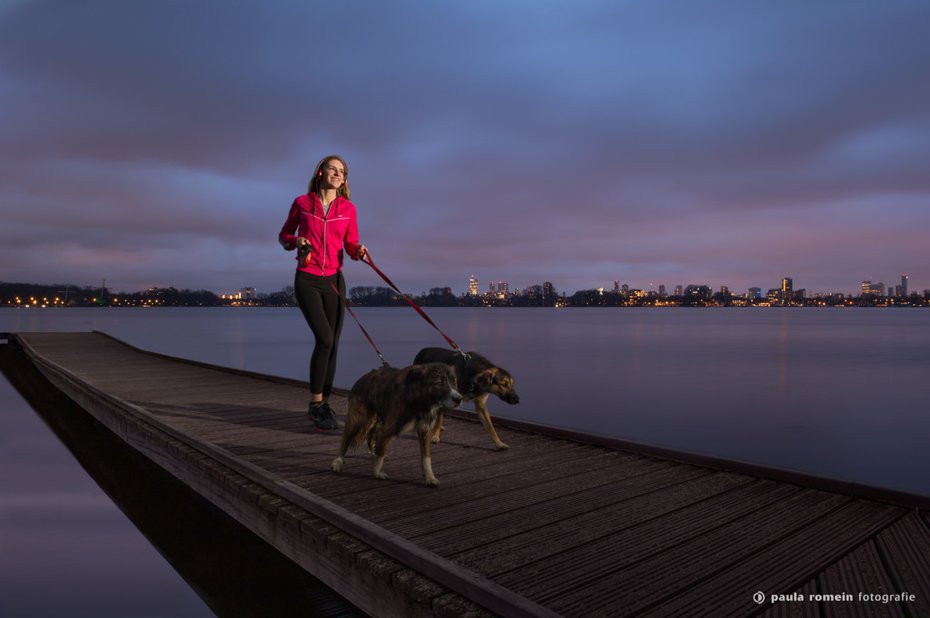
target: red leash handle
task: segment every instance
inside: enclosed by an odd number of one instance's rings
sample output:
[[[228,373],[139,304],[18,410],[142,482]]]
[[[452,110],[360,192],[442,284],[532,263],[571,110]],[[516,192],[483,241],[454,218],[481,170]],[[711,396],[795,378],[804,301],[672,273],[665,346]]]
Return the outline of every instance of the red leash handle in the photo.
[[[367,252],[365,257],[360,260],[370,266],[392,289],[402,296],[404,300],[426,320],[446,341],[456,352],[463,353],[457,344],[438,327],[429,317],[408,295],[404,293],[376,266],[371,257]]]

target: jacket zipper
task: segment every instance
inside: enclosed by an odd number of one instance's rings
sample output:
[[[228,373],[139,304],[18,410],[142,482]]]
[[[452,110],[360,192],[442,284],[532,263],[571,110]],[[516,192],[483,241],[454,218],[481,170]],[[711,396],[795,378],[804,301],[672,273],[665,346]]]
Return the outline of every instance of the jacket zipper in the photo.
[[[325,276],[325,271],[328,240],[327,235],[328,212],[324,214],[323,239],[323,252],[321,270],[321,276]],[[329,208],[332,209],[332,203]]]

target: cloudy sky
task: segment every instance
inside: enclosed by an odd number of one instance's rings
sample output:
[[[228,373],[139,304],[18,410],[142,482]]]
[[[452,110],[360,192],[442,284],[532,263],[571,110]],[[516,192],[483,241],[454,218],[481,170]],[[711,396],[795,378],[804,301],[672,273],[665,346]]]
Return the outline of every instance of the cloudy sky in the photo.
[[[852,292],[864,278],[893,284],[907,271],[913,291],[930,287],[930,3],[925,0],[791,0],[763,3],[738,0],[400,1],[8,0],[0,4],[0,209],[0,280],[108,286],[121,292],[159,285],[228,291],[247,286],[272,292],[292,283],[293,255],[282,251],[275,238],[293,198],[303,191],[316,160],[335,151],[346,158],[362,236],[377,263],[405,290],[416,293],[438,285],[464,291],[469,274],[519,287],[550,281],[566,292],[621,282],[640,288],[696,283],[739,290],[774,287],[786,275],[808,290]],[[345,270],[350,287],[380,282],[366,265],[350,262]]]

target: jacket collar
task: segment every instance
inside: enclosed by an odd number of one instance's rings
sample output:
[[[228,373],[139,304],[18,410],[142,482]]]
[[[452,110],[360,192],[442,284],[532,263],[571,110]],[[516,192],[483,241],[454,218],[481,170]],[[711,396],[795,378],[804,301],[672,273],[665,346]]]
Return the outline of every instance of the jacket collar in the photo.
[[[321,217],[329,218],[332,215],[337,213],[341,204],[345,197],[338,194],[331,204],[329,212],[324,215],[321,198],[315,193],[308,193],[313,212],[318,212]]]

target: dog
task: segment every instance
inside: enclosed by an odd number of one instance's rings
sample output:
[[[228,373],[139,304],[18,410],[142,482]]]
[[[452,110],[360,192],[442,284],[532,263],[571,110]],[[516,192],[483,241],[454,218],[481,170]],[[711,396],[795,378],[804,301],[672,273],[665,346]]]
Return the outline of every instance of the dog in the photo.
[[[464,401],[474,401],[481,422],[497,448],[502,450],[509,448],[499,437],[494,428],[487,406],[488,395],[493,394],[510,405],[518,404],[520,400],[514,388],[514,379],[508,371],[494,364],[483,356],[475,352],[463,353],[442,348],[424,348],[415,356],[414,365],[439,362],[454,368],[459,389]],[[439,442],[442,427],[443,409],[436,424],[432,441]]]
[[[391,441],[405,430],[414,429],[419,439],[421,462],[425,483],[429,487],[436,487],[439,483],[432,470],[430,451],[431,439],[442,409],[458,407],[462,401],[462,395],[458,392],[455,373],[450,366],[438,363],[411,365],[402,369],[384,367],[368,372],[354,384],[348,396],[348,411],[338,456],[332,462],[332,471],[338,472],[342,470],[345,455],[349,448],[367,439],[370,451],[374,454],[374,476],[378,479],[388,478],[383,469],[386,452]]]

